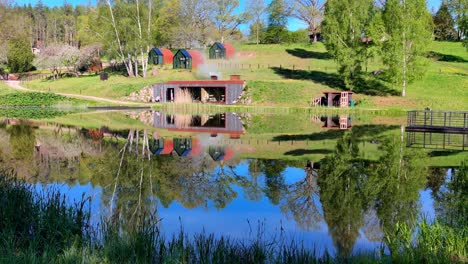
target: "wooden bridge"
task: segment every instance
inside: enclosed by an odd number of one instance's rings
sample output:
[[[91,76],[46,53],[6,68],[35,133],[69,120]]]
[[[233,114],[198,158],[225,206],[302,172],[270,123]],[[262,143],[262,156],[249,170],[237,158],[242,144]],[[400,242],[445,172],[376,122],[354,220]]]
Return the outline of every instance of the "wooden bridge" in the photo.
[[[468,149],[468,112],[464,111],[453,112],[449,111],[433,111],[428,110],[424,111],[409,111],[407,114],[407,125],[406,129],[407,135],[407,142],[408,146],[421,146],[425,148],[445,149],[464,150]]]

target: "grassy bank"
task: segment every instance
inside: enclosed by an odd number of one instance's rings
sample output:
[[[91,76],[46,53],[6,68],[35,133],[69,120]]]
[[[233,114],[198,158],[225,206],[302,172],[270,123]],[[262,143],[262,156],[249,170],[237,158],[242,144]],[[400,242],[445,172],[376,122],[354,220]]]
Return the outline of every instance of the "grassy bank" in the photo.
[[[67,206],[66,196],[56,192],[38,195],[29,184],[0,175],[0,234],[0,262],[5,263],[144,263],[341,263],[345,262],[374,263],[390,263],[394,262],[405,263],[429,263],[462,262],[466,260],[467,232],[466,228],[457,230],[438,223],[430,224],[423,222],[418,226],[414,241],[411,240],[412,229],[404,225],[398,225],[394,233],[385,235],[391,254],[387,255],[382,252],[362,252],[352,256],[318,256],[313,250],[304,248],[300,242],[291,242],[281,239],[282,233],[277,238],[267,239],[260,232],[247,241],[240,241],[204,233],[189,237],[183,231],[169,239],[165,238],[157,227],[157,219],[144,215],[136,216],[134,221],[124,223],[116,218],[102,222],[98,231],[90,227],[90,217],[87,199]]]
[[[312,45],[307,44],[273,45],[242,45],[235,47],[239,53],[236,58],[230,61],[209,61],[210,68],[217,68],[225,77],[230,74],[240,74],[247,82],[247,94],[254,106],[281,107],[309,107],[311,99],[321,95],[323,91],[332,90],[340,91],[344,89],[343,84],[337,74],[336,65],[332,58],[328,55],[323,44],[319,43]],[[378,58],[370,62],[367,66],[367,72],[355,89],[356,107],[362,109],[390,109],[396,111],[427,108],[449,110],[466,110],[466,103],[464,98],[468,98],[468,81],[466,77],[468,73],[468,53],[459,43],[445,42],[433,42],[428,57],[428,71],[423,77],[408,86],[406,98],[399,97],[402,88],[383,81],[383,76],[370,74],[374,71],[382,71],[384,67]],[[128,78],[115,74],[106,82],[99,81],[99,76],[88,76],[77,78],[66,78],[56,81],[49,81],[39,80],[28,82],[27,87],[35,90],[82,94],[119,99],[150,84],[172,80],[185,79],[189,80],[199,78],[196,72],[165,69],[160,69],[156,76],[151,76],[146,79],[138,78]]]

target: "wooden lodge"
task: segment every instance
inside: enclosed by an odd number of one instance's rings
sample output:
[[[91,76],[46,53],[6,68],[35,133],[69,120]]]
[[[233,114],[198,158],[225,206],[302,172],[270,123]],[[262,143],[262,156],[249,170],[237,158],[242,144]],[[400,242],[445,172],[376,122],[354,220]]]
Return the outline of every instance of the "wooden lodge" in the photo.
[[[214,59],[212,60],[219,59],[229,59],[233,57],[234,57],[235,51],[234,47],[231,45],[226,43],[216,42],[210,47],[209,52],[209,59]]]
[[[176,69],[197,69],[200,65],[204,63],[204,60],[202,55],[199,51],[195,50],[189,50],[181,49],[176,52],[176,53],[173,58],[173,68]]]
[[[354,101],[352,100],[353,92],[349,91],[341,92],[329,91],[325,91],[327,92],[323,92],[323,96],[315,98],[312,101],[312,106],[316,106],[337,107],[346,108],[351,106],[352,108],[354,105]]]
[[[166,83],[158,84],[153,84],[153,96],[156,102],[169,102],[190,103],[195,102],[219,104],[234,104],[239,100],[243,92],[245,82],[241,80],[239,75],[232,75],[229,80],[218,80],[214,75],[212,80],[202,80],[180,81],[170,81]]]
[[[172,64],[174,55],[173,54],[169,49],[161,48],[153,48],[148,54],[148,63],[150,64],[157,65]]]

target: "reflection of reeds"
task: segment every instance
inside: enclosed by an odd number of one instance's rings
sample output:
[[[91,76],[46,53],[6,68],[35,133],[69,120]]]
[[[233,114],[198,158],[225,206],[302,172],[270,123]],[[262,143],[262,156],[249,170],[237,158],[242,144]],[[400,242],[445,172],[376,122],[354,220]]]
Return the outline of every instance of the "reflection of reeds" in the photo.
[[[177,128],[186,128],[190,127],[190,126],[192,122],[192,115],[176,115],[175,120],[175,124]]]
[[[175,99],[174,97],[176,103],[191,103],[192,101],[192,95],[188,89],[179,89],[175,94]]]

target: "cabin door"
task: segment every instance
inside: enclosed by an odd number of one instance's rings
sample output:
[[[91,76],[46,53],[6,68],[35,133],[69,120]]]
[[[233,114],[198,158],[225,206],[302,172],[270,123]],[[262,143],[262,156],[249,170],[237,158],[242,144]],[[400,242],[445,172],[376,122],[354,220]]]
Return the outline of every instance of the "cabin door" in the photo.
[[[348,93],[346,92],[341,92],[340,105],[340,107],[348,107],[349,105]]]
[[[174,100],[174,88],[167,88],[166,93],[166,102],[173,102]]]

